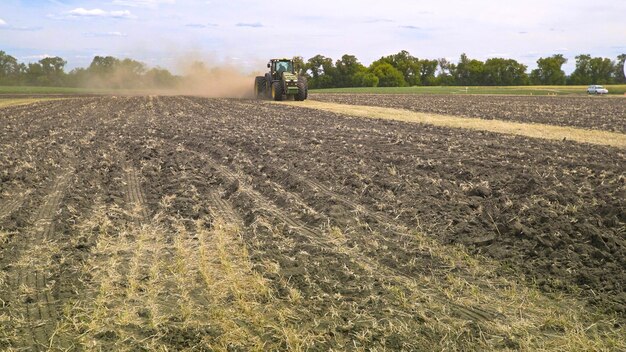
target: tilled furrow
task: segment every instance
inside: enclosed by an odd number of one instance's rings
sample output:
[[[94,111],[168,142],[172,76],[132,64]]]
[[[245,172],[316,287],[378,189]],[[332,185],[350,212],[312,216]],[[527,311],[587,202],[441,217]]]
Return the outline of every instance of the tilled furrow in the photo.
[[[337,250],[340,245],[328,238],[326,234],[318,229],[309,226],[305,223],[274,206],[272,201],[256,191],[246,184],[244,178],[231,171],[226,167],[217,163],[211,159],[205,158],[204,160],[226,178],[231,183],[236,183],[238,186],[238,190],[251,198],[255,205],[256,210],[267,214],[283,223],[292,231],[299,234],[305,238],[311,243],[328,250]],[[385,265],[374,259],[348,248],[340,249],[345,253],[350,253],[355,262],[362,268],[369,272],[384,273],[388,279],[396,284],[414,291],[420,291],[427,295],[432,299],[447,304],[451,303],[434,290],[429,292],[420,287],[414,278],[409,277],[395,269]],[[483,321],[490,320],[476,312],[475,314],[473,308],[465,307],[461,310],[462,306],[458,305],[460,311],[465,312],[465,317],[471,320]],[[326,189],[321,184],[316,187],[320,189]],[[202,154],[197,152],[186,150],[188,152]],[[394,227],[404,229],[397,225]],[[353,204],[350,200],[346,202]]]
[[[27,230],[25,236],[19,246],[20,250],[17,255],[18,261],[11,268],[8,274],[9,278],[11,304],[8,308],[10,313],[14,318],[20,332],[20,339],[18,343],[24,348],[32,350],[47,350],[51,345],[58,318],[56,302],[52,295],[53,283],[48,281],[56,267],[53,263],[53,258],[59,251],[58,245],[53,238],[55,217],[69,183],[74,169],[70,168],[62,175],[58,177],[50,192],[37,212],[33,220],[33,227]]]
[[[21,208],[24,202],[26,197],[30,194],[30,190],[25,192],[22,192],[15,194],[10,197],[6,197],[6,199],[0,205],[0,220],[9,216],[13,213]]]
[[[245,177],[214,161],[210,155],[185,148],[183,148],[185,152],[194,153],[201,157],[205,162],[225,177],[228,183],[237,185],[238,190],[251,198],[258,213],[280,221],[291,231],[299,234],[305,238],[311,243],[328,250],[338,250],[338,242],[330,240],[324,232],[308,225],[304,222],[273,205],[273,202],[262,194],[254,190],[248,185]],[[369,209],[365,206],[357,203],[335,192],[318,182],[290,172],[287,176],[293,178],[313,192],[320,193],[329,198],[340,203],[356,212],[376,221],[384,228],[395,235],[411,239],[408,229],[384,214]],[[343,253],[352,253],[351,257],[356,258],[355,262],[361,267],[370,272],[386,273],[388,277],[393,277],[396,284],[415,290],[420,287],[415,280],[396,268],[388,265],[383,261],[363,254],[347,248],[342,248]],[[474,308],[458,306],[458,310],[466,313],[463,317],[469,320],[482,321],[492,321],[486,314],[474,313]],[[446,298],[441,298],[439,292],[433,291],[427,294],[432,299],[447,304],[451,303]],[[477,308],[477,313],[483,308]]]
[[[126,169],[125,178],[125,193],[129,209],[128,210],[134,213],[136,212],[139,217],[140,222],[148,219],[148,213],[144,196],[137,176],[137,172],[134,168],[130,167]]]
[[[207,200],[209,204],[210,211],[214,214],[214,217],[219,217],[223,219],[226,223],[230,224],[239,225],[239,226],[243,225],[243,221],[240,216],[227,201],[224,200],[217,192],[213,191],[207,195]]]

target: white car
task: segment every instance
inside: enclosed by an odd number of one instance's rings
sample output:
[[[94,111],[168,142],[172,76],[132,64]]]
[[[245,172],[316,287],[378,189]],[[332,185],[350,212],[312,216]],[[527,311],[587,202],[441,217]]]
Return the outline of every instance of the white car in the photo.
[[[587,89],[587,93],[590,94],[598,94],[596,95],[604,94],[608,94],[608,90],[602,86],[600,85],[590,85]]]

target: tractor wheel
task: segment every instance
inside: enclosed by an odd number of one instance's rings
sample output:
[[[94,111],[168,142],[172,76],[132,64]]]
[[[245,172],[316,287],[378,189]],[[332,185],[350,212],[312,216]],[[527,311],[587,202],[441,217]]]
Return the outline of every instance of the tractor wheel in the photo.
[[[276,101],[282,101],[283,99],[284,90],[281,81],[277,81],[272,84],[271,88],[271,92],[272,98]]]
[[[263,99],[265,96],[265,85],[266,85],[265,81],[265,77],[261,76],[259,76],[255,78],[254,91],[254,97],[257,99]]]
[[[298,101],[303,101],[306,99],[307,95],[307,90],[306,83],[304,82],[299,82],[297,83],[298,91],[294,97],[295,100]]]
[[[300,76],[299,78],[299,82],[302,82],[304,86],[304,91],[305,91],[304,95],[304,99],[307,99],[308,97],[308,82],[306,77],[304,76]]]

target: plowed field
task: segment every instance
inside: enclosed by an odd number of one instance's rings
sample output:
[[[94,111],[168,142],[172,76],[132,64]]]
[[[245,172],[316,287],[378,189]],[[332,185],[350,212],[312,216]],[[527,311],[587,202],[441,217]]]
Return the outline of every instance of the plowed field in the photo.
[[[321,111],[256,101],[178,97],[84,97],[0,108],[0,349],[5,350],[439,350],[523,349],[610,350],[625,349],[626,279],[626,198],[625,155],[623,149],[340,115]]]
[[[414,111],[440,114],[512,121],[570,126],[626,133],[626,100],[620,97],[613,98],[592,96],[582,97],[517,96],[471,95],[419,95],[415,94],[383,95],[361,94],[313,94],[312,99],[347,104],[379,106],[405,109]]]

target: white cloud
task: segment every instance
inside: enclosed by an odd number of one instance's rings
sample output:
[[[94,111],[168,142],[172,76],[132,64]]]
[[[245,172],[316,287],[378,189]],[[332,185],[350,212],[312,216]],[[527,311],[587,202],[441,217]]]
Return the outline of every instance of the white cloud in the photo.
[[[22,59],[31,60],[40,60],[53,57],[52,55],[48,54],[39,54],[35,55],[23,56]]]
[[[93,9],[77,8],[66,13],[70,17],[99,17],[122,18],[128,19],[137,18],[131,12],[127,10],[111,11],[107,11],[97,8]]]
[[[205,24],[195,23],[188,23],[190,24],[186,24],[185,27],[194,28],[203,28],[216,27],[219,25],[212,23]]]
[[[177,0],[113,0],[113,4],[125,6],[136,7],[143,7],[154,8],[162,4],[175,4]]]
[[[42,27],[37,27],[19,26],[11,25],[2,19],[0,19],[0,30],[15,31],[38,31],[42,29]]]
[[[86,36],[93,37],[125,37],[128,35],[127,34],[122,32],[116,31],[113,31],[109,32],[93,32],[85,33]]]
[[[261,23],[257,22],[253,23],[237,23],[236,26],[239,27],[243,27],[260,28],[265,26]]]
[[[76,8],[76,9],[69,11],[68,14],[72,16],[95,16],[93,17],[100,16],[106,16],[107,12],[103,10],[99,9],[95,9],[89,10],[82,8]]]

